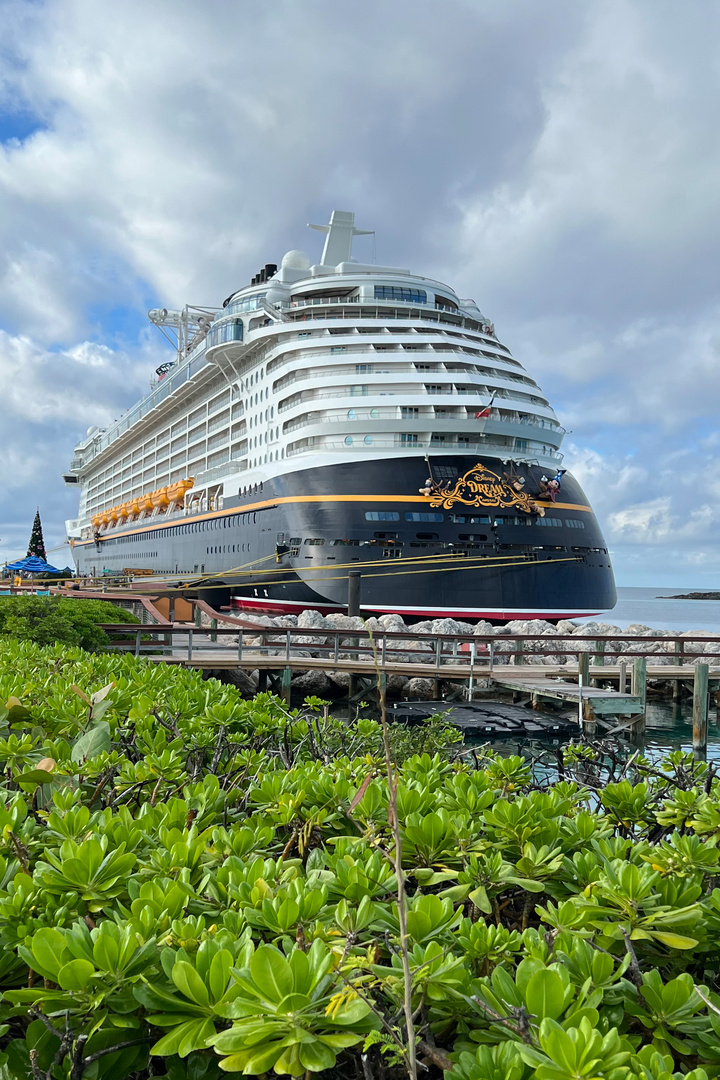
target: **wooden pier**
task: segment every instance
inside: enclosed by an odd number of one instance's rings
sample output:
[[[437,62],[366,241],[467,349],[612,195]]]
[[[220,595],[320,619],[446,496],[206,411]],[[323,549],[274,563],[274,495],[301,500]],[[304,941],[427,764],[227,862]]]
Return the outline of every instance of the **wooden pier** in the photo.
[[[150,661],[201,669],[259,671],[261,686],[272,689],[289,702],[293,675],[312,670],[349,676],[348,701],[371,700],[393,675],[432,680],[435,700],[463,696],[470,699],[495,687],[528,697],[536,704],[554,699],[575,710],[586,734],[627,729],[641,736],[646,726],[647,683],[691,684],[694,704],[693,746],[700,756],[706,751],[710,693],[715,693],[716,705],[720,711],[720,654],[699,654],[696,663],[689,663],[688,650],[719,639],[709,634],[671,640],[661,635],[623,638],[624,652],[617,653],[617,637],[586,638],[568,634],[554,636],[512,635],[412,634],[412,630],[372,632],[358,629],[291,628],[267,627],[215,613],[210,627],[189,623],[166,622],[153,625],[108,624],[103,628],[116,641],[114,648],[131,652]],[[569,659],[564,664],[532,663],[533,652],[542,648]],[[659,641],[675,645],[672,652],[662,654],[672,663],[654,663],[650,646]],[[626,719],[619,727],[609,722],[610,717]]]

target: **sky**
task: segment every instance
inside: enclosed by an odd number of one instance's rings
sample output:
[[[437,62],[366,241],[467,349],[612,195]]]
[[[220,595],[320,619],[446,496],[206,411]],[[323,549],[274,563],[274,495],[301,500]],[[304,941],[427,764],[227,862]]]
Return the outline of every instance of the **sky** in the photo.
[[[88,426],[109,424],[146,392],[155,367],[169,356],[161,335],[146,321],[148,307],[219,304],[263,265],[298,247],[319,258],[322,239],[305,224],[328,221],[331,209],[354,209],[358,227],[377,230],[377,261],[446,281],[463,297],[473,297],[511,350],[543,387],[566,429],[565,463],[581,481],[601,521],[620,585],[720,588],[720,264],[719,7],[702,0],[442,0],[366,0],[354,6],[331,0],[281,0],[254,5],[226,0],[2,0],[0,15],[0,560],[24,555],[38,505],[52,562],[65,566],[64,519],[76,516],[77,494],[60,479]],[[370,261],[370,240],[359,238],[354,254]]]

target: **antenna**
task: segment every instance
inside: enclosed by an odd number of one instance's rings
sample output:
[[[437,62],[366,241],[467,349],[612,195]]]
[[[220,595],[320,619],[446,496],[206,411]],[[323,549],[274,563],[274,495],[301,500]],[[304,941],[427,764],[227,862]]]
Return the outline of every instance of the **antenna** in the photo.
[[[219,309],[187,305],[181,310],[153,309],[148,312],[148,318],[161,332],[177,353],[176,363],[182,362],[206,336]]]
[[[331,215],[330,225],[309,224],[308,226],[326,235],[321,262],[325,266],[335,266],[350,260],[352,251],[352,241],[354,236],[363,235],[373,235],[373,230],[360,230],[354,227],[355,214],[351,212],[334,210]]]

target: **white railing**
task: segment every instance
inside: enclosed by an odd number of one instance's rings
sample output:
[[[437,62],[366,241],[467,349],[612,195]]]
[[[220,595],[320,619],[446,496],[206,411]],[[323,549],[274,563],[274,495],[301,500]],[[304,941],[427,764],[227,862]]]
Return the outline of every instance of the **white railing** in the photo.
[[[403,453],[410,451],[432,449],[453,454],[462,453],[470,453],[485,456],[496,454],[508,458],[520,452],[508,444],[490,441],[469,443],[443,442],[419,439],[415,442],[401,442],[393,440],[377,440],[373,435],[373,441],[370,445],[363,442],[348,444],[343,441],[333,442],[318,438],[310,445],[287,449],[285,457],[293,457],[305,454],[316,454],[332,452],[350,454],[360,451],[366,453],[393,450]],[[523,459],[560,462],[564,459],[562,453],[530,445],[521,451]]]

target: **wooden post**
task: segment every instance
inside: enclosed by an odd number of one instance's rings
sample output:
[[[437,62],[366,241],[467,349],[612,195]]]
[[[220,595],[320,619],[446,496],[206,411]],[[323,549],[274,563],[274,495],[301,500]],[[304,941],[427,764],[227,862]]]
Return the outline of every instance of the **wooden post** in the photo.
[[[361,585],[361,575],[359,571],[348,571],[348,616],[360,616]]]
[[[626,673],[627,665],[625,660],[621,660],[618,665],[619,669],[619,693],[624,695],[626,693],[627,677]]]
[[[597,719],[594,710],[590,701],[586,701],[583,705],[583,718],[582,722],[583,734],[593,737],[597,734]]]
[[[594,664],[597,666],[604,666],[605,660],[605,647],[606,643],[602,640],[598,640],[596,643],[596,648],[594,656]],[[592,678],[592,686],[599,686],[602,680],[598,678]]]
[[[708,678],[709,668],[707,663],[696,663],[693,686],[693,756],[699,760],[706,760],[707,756],[708,724]]]
[[[194,623],[197,628],[202,628],[202,612],[198,604],[195,602],[193,606],[194,608]]]
[[[441,694],[440,681],[437,677],[433,679],[433,700],[437,701],[441,700]]]
[[[292,671],[290,667],[287,666],[283,668],[282,676],[281,691],[280,695],[287,705],[290,705],[291,699],[291,685]]]
[[[680,702],[682,695],[682,683],[679,679],[673,681],[673,701]],[[674,651],[684,655],[684,639],[675,639],[674,645],[675,645]],[[683,655],[673,657],[673,664],[676,666],[682,666],[683,660]]]
[[[215,631],[217,628],[217,619],[212,618],[210,623],[211,631]],[[217,634],[212,632],[210,634],[210,642],[217,642]]]
[[[514,655],[514,662],[516,666],[524,664],[523,652],[525,643],[523,639],[518,639],[515,646]]]
[[[631,682],[631,690],[632,696],[639,698],[642,706],[642,712],[637,715],[633,723],[633,730],[635,734],[644,734],[646,727],[646,700],[647,678],[647,665],[646,658],[638,656],[633,659]]]
[[[175,597],[171,595],[168,599],[168,618],[169,622],[174,624],[175,620]]]
[[[589,688],[589,677],[590,655],[588,651],[582,651],[578,653],[578,682],[582,678],[583,689],[586,690]]]
[[[262,693],[267,692],[268,686],[268,674],[267,669],[261,668],[258,671],[258,692]]]

